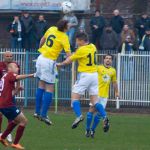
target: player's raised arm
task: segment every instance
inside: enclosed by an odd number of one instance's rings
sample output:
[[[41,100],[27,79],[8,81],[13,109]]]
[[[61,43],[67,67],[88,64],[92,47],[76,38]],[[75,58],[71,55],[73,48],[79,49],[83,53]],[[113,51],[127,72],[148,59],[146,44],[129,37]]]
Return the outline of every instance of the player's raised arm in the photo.
[[[44,44],[46,40],[47,39],[43,36],[40,41],[39,48],[41,48]]]
[[[60,63],[57,63],[56,65],[57,67],[61,67],[69,64],[72,63],[72,59],[71,61],[70,57],[71,56],[67,57],[68,58],[64,61]]]
[[[67,57],[71,56],[71,52],[67,52],[66,55]]]
[[[18,75],[19,69],[17,65],[15,64],[17,63],[11,63],[9,64],[8,65],[8,72],[12,72],[16,77],[15,78],[17,80],[19,80],[27,78],[34,77],[34,74],[20,75]],[[13,78],[10,80],[14,80],[14,78]]]

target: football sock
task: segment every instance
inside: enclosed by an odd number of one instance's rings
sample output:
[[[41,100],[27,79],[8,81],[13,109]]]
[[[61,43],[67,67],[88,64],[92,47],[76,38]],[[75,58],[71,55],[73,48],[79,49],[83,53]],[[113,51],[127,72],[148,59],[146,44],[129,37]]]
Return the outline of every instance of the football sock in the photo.
[[[14,139],[14,144],[18,144],[23,134],[25,127],[26,126],[23,126],[19,125],[16,132],[15,141]]]
[[[78,100],[76,100],[72,102],[73,109],[77,117],[80,117],[81,115],[80,101]]]
[[[17,124],[13,121],[12,121],[8,124],[7,128],[3,133],[1,137],[3,139],[5,139],[13,130],[16,126]]]
[[[92,112],[88,112],[87,115],[86,126],[86,130],[90,130],[90,128],[92,121],[93,117],[93,113]]]
[[[45,118],[47,117],[47,113],[49,108],[52,101],[52,99],[53,93],[49,92],[46,92],[45,90],[42,103],[42,110],[41,115],[44,119]]]
[[[40,115],[40,111],[42,102],[43,92],[44,94],[44,89],[38,88],[36,92],[36,106],[35,110],[36,108],[35,113],[38,113],[36,114]]]
[[[93,130],[91,131],[95,131],[95,130],[98,125],[100,121],[101,116],[99,115],[101,114],[97,113],[94,118],[94,121],[91,129]]]
[[[96,110],[99,112],[103,119],[107,116],[106,112],[102,104],[98,103],[96,103],[95,106]]]

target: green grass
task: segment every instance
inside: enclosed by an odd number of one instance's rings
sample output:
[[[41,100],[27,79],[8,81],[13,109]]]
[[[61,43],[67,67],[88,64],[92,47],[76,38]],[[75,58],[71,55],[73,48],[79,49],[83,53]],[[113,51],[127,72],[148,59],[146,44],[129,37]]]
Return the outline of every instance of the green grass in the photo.
[[[37,120],[32,117],[32,112],[25,111],[25,113],[28,118],[29,122],[24,135],[21,142],[26,148],[26,150],[150,150],[150,116],[146,115],[133,115],[117,114],[109,115],[111,123],[111,127],[109,133],[103,133],[102,128],[102,124],[100,124],[98,128],[94,139],[86,138],[84,134],[85,132],[85,122],[81,123],[77,129],[72,130],[71,125],[74,119],[74,115],[70,113],[62,114],[55,114],[51,113],[51,119],[55,124],[52,126],[48,126],[42,122]],[[0,144],[0,150],[5,150],[3,149],[11,150],[11,148],[5,148]]]

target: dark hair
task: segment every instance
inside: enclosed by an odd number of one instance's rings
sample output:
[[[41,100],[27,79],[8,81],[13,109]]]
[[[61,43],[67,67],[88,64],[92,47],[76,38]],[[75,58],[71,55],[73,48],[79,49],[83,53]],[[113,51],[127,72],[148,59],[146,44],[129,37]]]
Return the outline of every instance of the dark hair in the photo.
[[[95,10],[95,13],[98,12],[100,13],[100,10],[96,9],[98,10]]]
[[[113,61],[113,55],[112,55],[108,53],[109,54],[104,55],[103,58],[104,60],[107,56],[111,56],[111,57]]]
[[[76,34],[76,38],[78,38],[80,40],[84,40],[86,42],[90,41],[89,40],[88,34],[84,32],[79,32]]]
[[[43,16],[44,18],[44,15],[43,14],[39,14],[39,16]]]
[[[59,31],[65,32],[63,31],[68,28],[68,21],[66,20],[59,20],[56,25]]]
[[[143,17],[143,15],[147,15],[147,12],[143,12],[142,15]]]
[[[18,17],[20,16],[16,14],[12,17]]]
[[[29,12],[27,11],[22,11],[22,14],[29,14]]]

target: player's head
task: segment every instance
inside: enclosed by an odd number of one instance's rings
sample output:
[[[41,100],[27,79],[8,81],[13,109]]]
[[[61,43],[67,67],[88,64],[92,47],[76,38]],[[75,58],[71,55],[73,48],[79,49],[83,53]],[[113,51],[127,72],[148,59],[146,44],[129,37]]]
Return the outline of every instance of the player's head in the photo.
[[[8,66],[8,72],[12,72],[16,74],[18,74],[19,70],[19,69],[16,63],[9,63]]]
[[[8,51],[7,51],[3,54],[3,58],[4,62],[9,63],[13,61],[13,56],[12,52]]]
[[[118,9],[115,9],[113,12],[114,16],[118,16],[120,13]]]
[[[89,42],[89,39],[87,33],[83,32],[79,32],[78,34],[77,32],[76,39],[76,43],[78,46],[82,46]]]
[[[59,31],[63,32],[67,32],[68,28],[68,21],[66,20],[60,20],[56,23],[58,24],[56,25]]]
[[[104,59],[104,65],[107,66],[111,66],[112,64],[113,56],[110,54],[106,54],[103,59]]]

